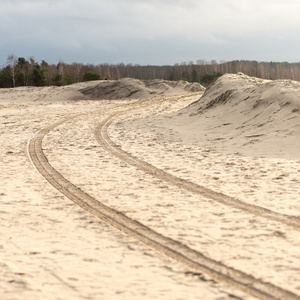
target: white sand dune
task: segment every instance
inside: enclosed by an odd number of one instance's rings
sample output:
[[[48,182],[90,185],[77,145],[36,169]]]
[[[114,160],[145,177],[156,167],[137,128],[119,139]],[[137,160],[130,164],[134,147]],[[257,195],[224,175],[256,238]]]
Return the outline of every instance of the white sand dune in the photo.
[[[300,295],[299,278],[299,255],[300,239],[299,230],[285,224],[221,204],[203,196],[171,185],[143,172],[108,153],[96,142],[94,134],[95,127],[121,105],[139,102],[135,99],[159,97],[164,100],[118,117],[109,128],[109,136],[121,149],[173,175],[248,203],[290,216],[300,218],[299,170],[299,83],[288,81],[266,81],[239,74],[227,74],[218,79],[201,97],[203,89],[202,85],[182,82],[123,80],[80,83],[64,87],[22,87],[14,89],[0,89],[0,127],[1,141],[0,164],[0,300],[119,299],[192,299],[229,300],[234,296],[249,300],[254,298],[240,292],[234,287],[211,281],[203,274],[195,274],[190,268],[168,258],[113,228],[83,210],[51,186],[37,171],[28,157],[27,143],[43,128],[63,119],[69,118],[46,135],[43,141],[43,150],[50,164],[68,180],[99,201],[154,230],[231,267]]]
[[[171,119],[163,122],[167,127],[175,129],[183,140],[187,143],[195,143],[223,153],[234,153],[238,152],[245,155],[263,157],[275,157],[300,159],[300,83],[288,80],[264,80],[240,74],[226,74],[209,87],[201,98],[174,115]]]
[[[175,81],[157,80],[140,80],[129,78],[123,78],[125,79],[118,80],[102,81],[95,85],[80,90],[85,96],[91,99],[99,99],[97,100],[106,99],[143,99],[155,97],[160,96],[168,96],[182,94],[190,92],[201,92],[205,88],[198,83],[190,83],[183,81],[173,82]]]
[[[205,88],[198,83],[189,83],[185,81],[180,81],[176,82],[163,80],[140,80],[129,78],[125,78],[120,80],[106,80],[83,82],[61,87],[56,87],[52,86],[46,87],[19,87],[15,88],[1,89],[0,94],[0,107],[7,104],[38,103],[63,102],[78,100],[105,100],[138,99],[143,99],[161,96],[167,96],[198,92],[204,91]]]

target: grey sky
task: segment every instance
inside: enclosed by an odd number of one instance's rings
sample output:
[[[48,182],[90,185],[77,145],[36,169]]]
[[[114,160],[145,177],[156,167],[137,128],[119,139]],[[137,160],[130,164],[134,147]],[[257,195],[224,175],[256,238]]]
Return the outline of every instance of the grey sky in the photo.
[[[296,62],[300,61],[300,0],[294,0],[155,0],[0,0],[0,66],[6,65],[8,54],[28,58],[32,55],[38,62],[43,59],[49,63],[57,63],[60,59],[67,63],[77,62],[84,63],[111,63],[156,64],[160,65],[194,61],[198,59],[225,61],[240,59],[264,61],[283,61]]]

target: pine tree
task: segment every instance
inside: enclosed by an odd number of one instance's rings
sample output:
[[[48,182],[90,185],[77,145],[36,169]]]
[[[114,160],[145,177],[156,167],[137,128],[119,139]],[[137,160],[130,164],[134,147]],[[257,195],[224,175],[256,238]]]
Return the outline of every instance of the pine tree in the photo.
[[[194,68],[191,75],[191,82],[198,82],[198,73]]]
[[[41,69],[40,65],[37,63],[36,63],[33,70],[33,77],[34,85],[37,86],[46,86],[47,84],[43,71]]]

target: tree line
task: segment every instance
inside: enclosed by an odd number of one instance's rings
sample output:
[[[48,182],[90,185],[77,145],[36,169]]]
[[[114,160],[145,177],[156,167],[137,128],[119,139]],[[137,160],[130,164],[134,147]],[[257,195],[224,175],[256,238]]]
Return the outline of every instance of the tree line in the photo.
[[[22,86],[48,86],[50,85],[61,86],[84,81],[107,79],[111,79],[116,80],[121,78],[128,77],[147,80],[152,79],[161,79],[174,81],[183,80],[191,82],[198,82],[206,86],[216,78],[225,73],[233,73],[242,72],[247,75],[267,79],[288,79],[300,81],[300,63],[276,62],[262,62],[242,60],[236,60],[227,62],[223,61],[219,62],[215,61],[197,60],[197,62],[183,62],[179,64],[160,66],[124,64],[97,64],[99,65],[77,63],[67,64],[60,60],[58,64],[49,64],[43,60],[39,63],[32,57],[26,59],[23,57],[17,57],[13,54],[8,56],[7,65],[0,69],[0,88],[6,88]]]

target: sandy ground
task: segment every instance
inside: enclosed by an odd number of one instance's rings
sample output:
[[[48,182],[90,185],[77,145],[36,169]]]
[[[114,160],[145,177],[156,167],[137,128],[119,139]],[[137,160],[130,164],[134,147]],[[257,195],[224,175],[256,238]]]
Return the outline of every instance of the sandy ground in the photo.
[[[157,252],[90,215],[57,191],[39,174],[28,157],[27,149],[28,141],[42,128],[62,119],[78,113],[86,113],[63,123],[48,134],[43,141],[43,149],[51,165],[70,181],[103,203],[146,225],[154,230],[231,267],[300,295],[299,273],[300,269],[300,234],[297,228],[225,205],[161,181],[125,163],[102,149],[95,139],[94,132],[96,126],[121,104],[131,103],[136,100],[94,100],[102,95],[94,83],[83,83],[63,88],[20,88],[0,91],[1,173],[0,207],[1,227],[0,252],[0,283],[1,299],[232,299],[253,299],[234,288],[195,273],[187,267]],[[190,92],[182,87],[167,87],[165,82],[153,92],[147,85],[145,91],[135,82],[131,83],[139,92],[139,98],[160,93],[163,100],[151,106],[121,115],[108,129],[112,140],[124,150],[145,161],[174,175],[246,202],[283,214],[300,217],[299,169],[299,138],[298,86],[287,85],[282,92],[280,83],[276,84],[276,95],[285,96],[291,104],[282,105],[284,111],[289,106],[288,128],[279,121],[284,118],[279,109],[267,131],[257,133],[260,121],[251,124],[253,132],[239,124],[248,121],[247,117],[233,118],[239,112],[249,110],[249,119],[255,120],[250,111],[253,102],[240,108],[236,100],[242,94],[245,100],[248,92],[235,88],[246,81],[250,92],[260,98],[247,98],[254,102],[261,99],[269,103],[261,94],[269,91],[268,82],[261,82],[241,75],[229,75],[222,78],[215,87],[207,90],[201,99],[201,86],[196,93],[179,97],[174,95]],[[231,110],[231,121],[220,119],[220,104],[224,110]],[[270,150],[275,144],[280,151],[266,151],[261,133],[266,136]],[[207,139],[202,138],[207,132],[213,122],[218,130],[210,130]],[[285,131],[287,141],[285,149],[280,142]],[[254,136],[250,148],[243,144],[250,140],[245,136]],[[231,135],[227,140],[215,140],[221,133],[223,138]],[[218,125],[232,123],[223,127],[220,133]],[[271,110],[272,104],[264,105]],[[266,119],[263,111],[261,120]],[[292,97],[286,89],[291,89]]]

